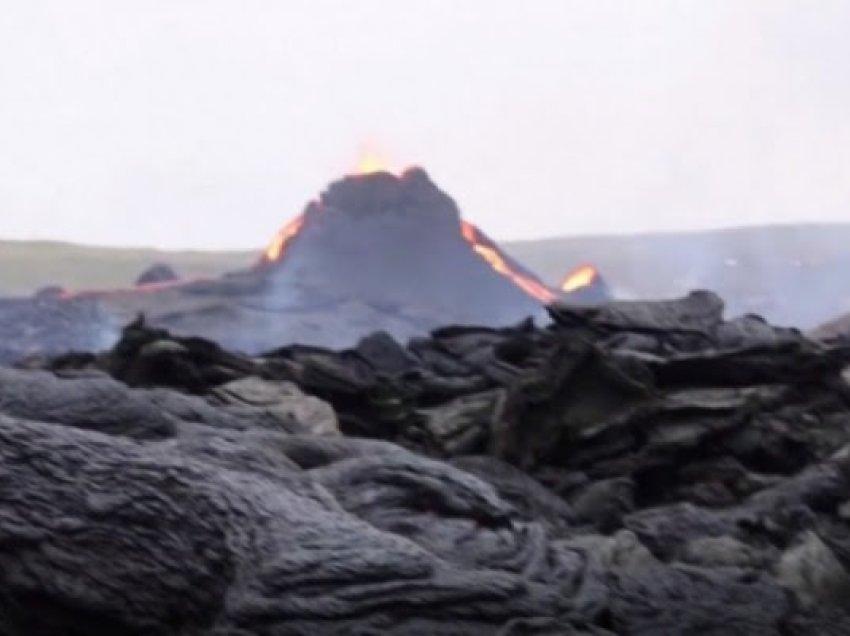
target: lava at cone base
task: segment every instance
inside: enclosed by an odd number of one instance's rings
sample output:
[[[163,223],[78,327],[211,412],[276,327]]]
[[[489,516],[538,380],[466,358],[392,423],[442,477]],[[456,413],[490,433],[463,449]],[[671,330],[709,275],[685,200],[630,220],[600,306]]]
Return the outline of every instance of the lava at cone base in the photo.
[[[568,293],[583,287],[591,286],[598,276],[598,272],[594,266],[589,264],[585,264],[577,268],[565,277],[560,286],[561,291]]]
[[[565,277],[560,286],[562,300],[571,304],[580,305],[595,305],[611,301],[613,297],[609,287],[594,265],[586,264],[578,267]]]

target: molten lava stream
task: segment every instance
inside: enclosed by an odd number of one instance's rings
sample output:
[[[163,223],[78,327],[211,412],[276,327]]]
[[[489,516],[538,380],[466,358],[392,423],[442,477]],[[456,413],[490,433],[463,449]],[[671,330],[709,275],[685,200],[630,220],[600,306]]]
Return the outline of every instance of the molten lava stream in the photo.
[[[137,293],[151,293],[163,290],[182,287],[191,284],[209,280],[208,278],[196,276],[195,277],[183,278],[167,281],[146,283],[132,287],[122,287],[110,289],[68,290],[63,290],[56,296],[63,300],[70,300],[80,298],[91,298],[106,297],[124,294]]]
[[[596,268],[591,265],[582,265],[566,276],[560,286],[561,291],[567,293],[572,292],[581,288],[591,286],[596,279],[598,274]]]
[[[263,259],[264,263],[272,263],[280,261],[283,258],[290,243],[301,230],[305,221],[303,214],[295,218],[282,228],[274,238],[265,251]]]
[[[544,303],[550,303],[556,299],[556,295],[541,284],[513,270],[499,252],[495,246],[486,244],[475,226],[465,220],[461,220],[461,233],[463,237],[470,245],[474,251],[496,271],[509,279],[531,296]]]
[[[348,173],[351,176],[361,176],[384,172],[397,176],[401,176],[404,171],[397,166],[394,169],[395,162],[391,161],[384,152],[379,150],[371,144],[361,147],[358,160],[352,171]]]

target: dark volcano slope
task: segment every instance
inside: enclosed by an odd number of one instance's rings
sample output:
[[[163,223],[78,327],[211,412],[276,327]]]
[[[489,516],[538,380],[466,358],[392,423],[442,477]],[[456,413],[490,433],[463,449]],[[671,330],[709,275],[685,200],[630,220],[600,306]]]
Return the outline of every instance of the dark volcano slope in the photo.
[[[342,299],[351,298],[403,314],[422,312],[446,322],[504,326],[542,312],[543,300],[534,298],[505,275],[495,270],[463,236],[459,211],[454,201],[434,184],[422,169],[412,169],[399,176],[383,172],[349,177],[331,184],[318,200],[310,204],[304,212],[300,229],[288,243],[277,261],[268,263],[274,285],[273,300],[291,298],[292,294],[314,289],[324,297]],[[511,270],[538,287],[544,293],[549,292],[541,281],[503,253],[474,227],[468,226]]]
[[[774,328],[754,317],[724,322],[718,297],[697,292],[679,301],[551,308],[553,324],[543,330],[528,323],[509,328],[445,327],[403,346],[385,334],[374,334],[347,351],[292,345],[257,358],[233,354],[206,340],[176,337],[138,321],[126,328],[118,345],[107,354],[64,356],[35,369],[0,369],[0,634],[204,636],[373,635],[763,635],[850,634],[850,392],[841,371],[850,363],[848,347],[814,342],[792,330]]]

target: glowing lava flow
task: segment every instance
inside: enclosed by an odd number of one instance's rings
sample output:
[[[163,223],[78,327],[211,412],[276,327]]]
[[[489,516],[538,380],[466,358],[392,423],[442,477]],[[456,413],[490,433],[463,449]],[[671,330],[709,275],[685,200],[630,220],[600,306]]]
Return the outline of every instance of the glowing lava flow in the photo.
[[[132,287],[117,288],[96,290],[65,290],[57,291],[56,298],[64,300],[70,300],[84,298],[103,298],[125,294],[142,293],[149,293],[186,286],[191,284],[211,280],[208,278],[198,276],[167,281],[146,283]]]
[[[489,241],[485,241],[476,227],[471,223],[461,220],[461,232],[463,237],[470,245],[474,251],[496,271],[511,280],[528,294],[544,303],[549,303],[556,299],[555,294],[541,284],[514,271],[495,247]]]
[[[392,174],[397,174],[397,172],[389,167],[391,162],[384,156],[380,153],[373,149],[365,149],[361,151],[361,155],[352,174],[357,175],[367,175],[382,172],[386,172]]]
[[[362,175],[385,171],[389,172],[384,163],[380,158],[372,154],[366,154],[357,165],[357,173]]]
[[[280,230],[266,249],[264,255],[264,260],[269,263],[276,262],[280,260],[284,255],[288,246],[294,237],[299,233],[303,226],[305,221],[303,214],[295,218]]]
[[[572,292],[578,289],[592,285],[598,275],[596,268],[591,265],[582,265],[566,276],[560,286],[561,291],[567,293]]]

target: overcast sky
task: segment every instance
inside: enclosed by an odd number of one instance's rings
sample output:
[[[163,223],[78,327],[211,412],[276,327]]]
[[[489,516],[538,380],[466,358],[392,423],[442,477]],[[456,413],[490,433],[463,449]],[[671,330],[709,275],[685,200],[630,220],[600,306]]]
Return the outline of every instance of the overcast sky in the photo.
[[[397,165],[420,164],[458,201],[466,216],[500,239],[601,232],[712,227],[753,223],[850,219],[850,3],[846,0],[617,0],[418,0],[0,0],[0,237],[60,239],[105,244],[208,248],[261,246],[325,184],[351,167],[362,144],[376,145]]]

